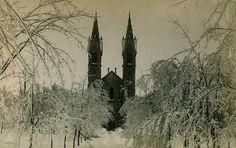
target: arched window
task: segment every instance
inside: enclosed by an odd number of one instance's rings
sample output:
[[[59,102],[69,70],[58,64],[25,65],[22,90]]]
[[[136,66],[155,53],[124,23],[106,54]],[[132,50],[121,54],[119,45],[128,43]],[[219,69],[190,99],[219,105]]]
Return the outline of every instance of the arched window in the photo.
[[[132,54],[128,53],[127,56],[127,62],[128,64],[132,64]]]
[[[98,54],[94,53],[92,55],[92,63],[97,63],[97,59],[98,61],[97,56],[97,55]]]
[[[109,93],[110,99],[114,99],[114,91],[113,87],[110,87],[110,89]]]

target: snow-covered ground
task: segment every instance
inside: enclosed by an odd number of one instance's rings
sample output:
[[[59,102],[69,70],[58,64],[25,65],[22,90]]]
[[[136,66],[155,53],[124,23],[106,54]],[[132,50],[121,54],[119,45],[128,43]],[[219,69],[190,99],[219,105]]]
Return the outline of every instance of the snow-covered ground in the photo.
[[[131,148],[131,142],[127,142],[127,139],[123,138],[122,137],[122,131],[121,129],[117,129],[117,130],[112,132],[108,132],[104,129],[103,129],[98,132],[98,138],[93,138],[93,140],[91,141],[83,141],[81,145],[76,148]],[[23,135],[20,142],[20,147],[17,147],[17,143],[19,142],[16,134],[8,134],[8,136],[4,136],[6,137],[4,139],[2,135],[0,135],[0,148],[28,148],[29,146],[28,142],[29,140],[29,135]],[[33,148],[50,148],[50,136],[42,136],[39,135],[34,137],[34,141]],[[63,141],[63,136],[55,136],[54,139],[54,148],[64,148]],[[72,135],[68,137],[67,144],[67,148],[72,148],[72,143],[73,135]],[[235,148],[236,144],[236,143],[235,139],[231,139],[231,148]],[[177,147],[182,147],[180,143],[178,142],[177,142],[173,144]],[[203,143],[202,148],[206,148],[206,147],[205,143],[204,145]]]
[[[103,129],[100,133],[101,137],[97,138],[94,138],[92,142],[91,140],[91,145],[95,148],[128,148],[129,146],[129,144],[128,144],[126,139],[121,137],[123,136],[121,134],[122,130],[120,129],[115,130],[117,131],[112,132],[108,132],[104,130]]]
[[[130,147],[125,138],[122,138],[121,132],[123,131],[121,129],[117,129],[117,130],[112,132],[108,132],[104,129],[103,129],[98,132],[98,138],[93,138],[93,140],[89,141],[83,141],[79,148],[128,148]],[[1,143],[3,140],[5,141],[4,144],[0,144],[0,148],[17,148],[18,136],[9,136],[14,134],[10,134],[7,136],[4,137],[6,138],[0,137]],[[50,148],[50,136],[38,136],[40,135],[36,136],[35,137],[33,148]],[[63,136],[58,136],[54,137],[54,147],[57,148],[63,148]],[[29,136],[25,135],[21,137],[20,148],[26,148],[30,145],[28,144],[29,138]],[[72,141],[73,137],[72,134],[69,138],[68,136],[67,146],[68,148],[72,148]]]

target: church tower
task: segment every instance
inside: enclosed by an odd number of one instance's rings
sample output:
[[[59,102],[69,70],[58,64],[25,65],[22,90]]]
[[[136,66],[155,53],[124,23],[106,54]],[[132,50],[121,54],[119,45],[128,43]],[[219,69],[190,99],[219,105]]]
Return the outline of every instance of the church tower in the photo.
[[[136,37],[133,37],[133,33],[131,19],[130,14],[129,13],[128,24],[126,33],[126,37],[122,39],[122,46],[123,66],[123,82],[124,80],[125,87],[127,90],[128,97],[133,97],[135,94],[135,79],[136,65],[137,43]]]
[[[97,14],[96,12],[93,25],[92,34],[90,38],[89,36],[88,43],[88,78],[88,86],[96,80],[101,79],[101,71],[102,63],[101,65],[103,50],[103,42],[102,37],[99,36],[99,30],[98,25]]]

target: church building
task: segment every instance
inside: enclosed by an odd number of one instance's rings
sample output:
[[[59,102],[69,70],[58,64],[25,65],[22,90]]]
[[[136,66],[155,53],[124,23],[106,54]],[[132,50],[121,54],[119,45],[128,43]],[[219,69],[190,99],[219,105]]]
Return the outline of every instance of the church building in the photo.
[[[88,42],[88,86],[92,84],[95,80],[101,80],[104,84],[104,89],[106,89],[109,96],[114,110],[113,115],[114,120],[109,123],[108,126],[109,129],[113,129],[122,125],[123,121],[119,111],[122,106],[124,102],[125,96],[132,97],[135,95],[135,73],[136,69],[137,39],[133,36],[133,32],[130,14],[129,13],[128,24],[126,34],[126,36],[122,38],[122,48],[123,66],[122,64],[123,69],[123,73],[122,78],[116,74],[117,69],[115,67],[115,71],[110,71],[108,67],[108,72],[105,76],[101,76],[102,61],[103,49],[103,41],[102,36],[101,38],[99,34],[98,19],[96,14],[95,17],[91,37],[89,37]]]

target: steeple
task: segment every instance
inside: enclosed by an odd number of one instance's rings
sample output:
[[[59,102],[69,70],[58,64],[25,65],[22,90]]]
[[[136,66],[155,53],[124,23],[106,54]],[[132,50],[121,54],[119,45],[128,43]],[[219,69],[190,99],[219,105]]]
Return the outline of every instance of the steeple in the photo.
[[[129,12],[128,24],[126,32],[126,37],[124,38],[123,36],[122,41],[122,46],[123,66],[123,81],[124,81],[128,96],[132,98],[135,94],[135,82],[136,64],[136,56],[137,52],[136,47],[137,41],[136,36],[134,39],[132,26],[130,13]]]
[[[130,13],[129,11],[128,25],[127,27],[126,38],[130,38],[133,39],[133,33],[131,19]]]
[[[102,79],[101,78],[101,69],[102,65],[101,65],[103,50],[103,42],[102,37],[100,38],[99,34],[98,21],[97,17],[97,13],[95,13],[95,17],[92,30],[92,34],[90,38],[89,36],[88,43],[88,86],[96,80]]]
[[[97,40],[98,42],[99,38],[99,32],[98,23],[97,16],[97,12],[95,12],[95,19],[94,20],[92,32],[91,39]]]
[[[122,55],[123,55],[127,52],[134,52],[135,54],[136,50],[136,37],[133,36],[133,32],[131,20],[131,16],[129,12],[128,23],[126,33],[125,39],[123,36],[122,41]]]

